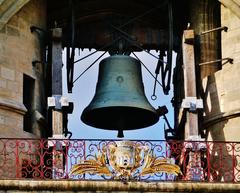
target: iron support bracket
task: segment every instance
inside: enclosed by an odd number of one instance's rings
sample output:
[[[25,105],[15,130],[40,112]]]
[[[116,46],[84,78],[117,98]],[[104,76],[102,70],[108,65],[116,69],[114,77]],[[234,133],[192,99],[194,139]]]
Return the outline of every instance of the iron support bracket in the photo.
[[[220,62],[225,61],[222,65],[223,65],[229,62],[231,64],[233,64],[233,58],[226,57],[228,58],[224,58],[211,61],[202,63],[199,63],[199,66],[205,65],[212,64]]]
[[[219,31],[219,30],[222,31],[227,32],[228,31],[228,27],[227,26],[223,26],[221,27],[213,28],[213,29],[205,31],[200,33],[200,35],[204,35],[209,33]]]
[[[183,99],[181,106],[183,108],[185,108],[189,109],[190,112],[196,112],[197,109],[202,109],[203,107],[203,101],[202,99],[198,99],[195,97],[185,97],[187,98]]]
[[[39,33],[40,32],[44,34],[48,34],[48,31],[45,30],[39,27],[34,26],[30,26],[30,29],[31,33],[35,32]]]
[[[64,107],[69,106],[69,103],[68,98],[60,95],[53,95],[52,97],[48,97],[48,107],[53,107],[58,110],[61,110],[63,106]]]

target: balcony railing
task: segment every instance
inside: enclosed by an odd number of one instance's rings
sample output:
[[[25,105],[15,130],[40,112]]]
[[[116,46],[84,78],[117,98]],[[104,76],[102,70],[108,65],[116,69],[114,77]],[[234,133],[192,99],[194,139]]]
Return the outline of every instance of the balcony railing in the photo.
[[[225,182],[240,183],[240,143],[234,142],[179,141],[137,140],[131,141],[103,140],[83,140],[79,139],[73,140],[41,139],[0,139],[0,179],[17,179],[22,178],[45,179],[60,179],[83,180],[132,180],[155,181],[180,181],[193,180],[211,182]]]

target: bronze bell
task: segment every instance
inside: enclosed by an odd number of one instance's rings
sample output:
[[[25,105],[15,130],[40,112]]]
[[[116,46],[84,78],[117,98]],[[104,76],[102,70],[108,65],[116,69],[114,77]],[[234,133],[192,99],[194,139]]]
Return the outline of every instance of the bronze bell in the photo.
[[[98,128],[110,130],[119,130],[118,137],[123,137],[123,130],[127,130],[138,129],[150,126],[159,121],[159,117],[156,111],[148,101],[145,95],[142,79],[141,66],[140,62],[134,58],[124,55],[115,55],[106,58],[99,63],[99,72],[95,95],[91,102],[84,110],[81,116],[81,120],[86,124]]]

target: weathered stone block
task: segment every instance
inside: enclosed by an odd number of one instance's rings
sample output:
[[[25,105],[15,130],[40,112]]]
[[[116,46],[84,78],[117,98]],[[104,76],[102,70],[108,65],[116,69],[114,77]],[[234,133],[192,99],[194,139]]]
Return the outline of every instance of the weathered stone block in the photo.
[[[7,25],[7,34],[11,36],[19,36],[20,34],[18,29],[14,27],[10,26]]]
[[[14,81],[7,81],[7,88],[10,90],[14,91],[15,93],[19,92],[19,83]]]
[[[17,28],[18,26],[18,21],[19,19],[17,14],[16,14],[9,20],[8,25],[9,25],[13,26]]]
[[[15,71],[11,69],[1,66],[1,77],[7,79],[8,80],[10,80],[14,81],[15,79]]]
[[[2,115],[0,115],[0,124],[5,124],[5,117]]]
[[[6,88],[7,86],[7,81],[3,79],[0,79],[0,88]]]

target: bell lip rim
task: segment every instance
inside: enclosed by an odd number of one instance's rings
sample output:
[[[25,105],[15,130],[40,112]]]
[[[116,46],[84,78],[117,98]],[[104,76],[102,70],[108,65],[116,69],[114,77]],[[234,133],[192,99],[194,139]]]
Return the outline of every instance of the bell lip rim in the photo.
[[[96,126],[89,125],[82,121],[84,124],[95,129],[103,130],[108,131],[120,131],[118,129],[110,128],[94,127]],[[129,131],[138,130],[145,129],[152,126],[156,124],[159,120],[158,121],[151,125],[145,126],[146,127],[135,128],[121,129],[124,131]]]
[[[160,117],[157,112],[156,109],[152,108],[152,110],[147,110],[143,108],[128,106],[130,107],[133,109],[142,109],[144,111],[149,112],[149,114],[152,114],[152,120],[150,123],[140,127],[133,127],[121,129],[124,130],[133,130],[142,129],[155,125],[158,121],[159,123]],[[85,124],[91,127],[98,128],[96,129],[109,130],[113,130],[118,131],[118,129],[113,127],[105,128],[107,127],[96,126],[96,125],[91,123],[91,122],[87,120],[88,119],[83,117],[85,116],[86,118],[86,114],[89,112],[88,108],[85,108],[82,113],[80,117],[81,121]],[[115,107],[116,106],[112,106],[108,107],[104,107],[105,109],[113,107]],[[96,108],[95,111],[99,109],[104,109],[102,108]],[[129,107],[127,106],[126,106],[127,109]],[[125,107],[121,107],[124,108],[126,108]]]

